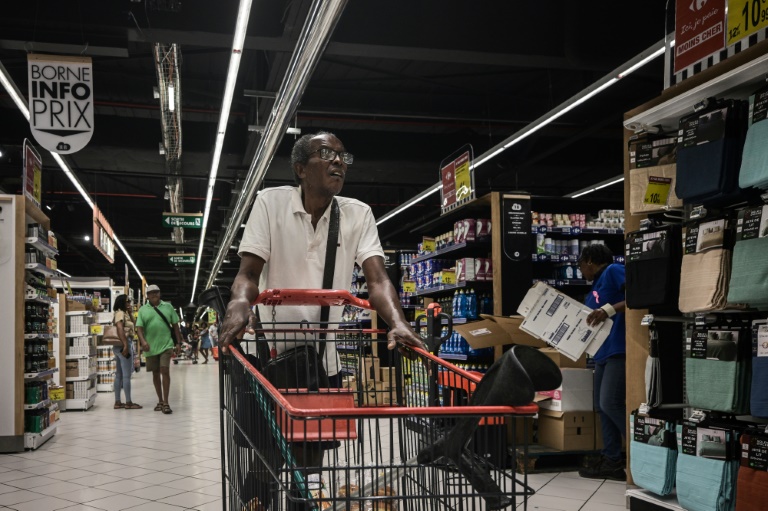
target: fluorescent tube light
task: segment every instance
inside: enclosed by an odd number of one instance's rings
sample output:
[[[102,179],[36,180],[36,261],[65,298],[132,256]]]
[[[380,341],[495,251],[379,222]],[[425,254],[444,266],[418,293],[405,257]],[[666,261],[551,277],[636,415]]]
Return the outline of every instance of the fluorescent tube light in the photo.
[[[175,110],[175,90],[174,86],[168,86],[168,107],[170,112],[174,112]]]
[[[624,181],[625,177],[622,175],[607,179],[571,193],[564,196],[567,198],[576,198],[596,191],[601,189]]]
[[[503,142],[498,144],[476,158],[472,166],[473,170],[570,111],[656,58],[664,54],[666,43],[662,40],[627,62],[621,67],[616,69],[559,106],[515,133]],[[441,188],[441,183],[439,182],[434,185],[412,199],[379,218],[376,222],[377,226],[399,214]],[[594,189],[577,191],[578,196],[593,192]]]
[[[57,269],[57,272],[65,276],[65,277],[72,278],[71,275],[65,272],[60,269]]]
[[[202,258],[206,232],[212,198],[225,135],[242,53],[252,4],[252,0],[240,0],[228,70],[224,90],[224,94],[214,147],[210,171],[203,219],[192,290],[191,302],[195,301],[196,290]]]

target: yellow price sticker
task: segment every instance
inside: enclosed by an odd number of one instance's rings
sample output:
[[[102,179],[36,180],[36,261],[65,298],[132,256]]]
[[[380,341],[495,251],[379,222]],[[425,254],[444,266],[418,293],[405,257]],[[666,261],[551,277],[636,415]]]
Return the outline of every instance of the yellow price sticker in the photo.
[[[672,179],[661,177],[649,176],[649,181],[644,198],[644,204],[659,205],[666,205],[670,191]]]
[[[727,29],[727,45],[729,46],[759,31],[768,26],[768,0],[728,0]]]
[[[412,281],[403,281],[403,292],[411,293],[415,293],[416,291],[416,282]]]

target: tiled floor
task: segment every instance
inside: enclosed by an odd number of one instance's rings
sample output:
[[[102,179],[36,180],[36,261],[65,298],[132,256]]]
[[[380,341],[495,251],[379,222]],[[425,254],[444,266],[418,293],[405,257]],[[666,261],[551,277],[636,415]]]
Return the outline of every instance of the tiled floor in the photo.
[[[133,376],[133,399],[146,407],[141,410],[113,410],[113,394],[99,393],[96,406],[87,412],[64,412],[56,436],[38,450],[24,453],[0,455],[0,511],[118,511],[122,510],[143,511],[222,510],[219,436],[217,364],[193,365],[184,362],[172,368],[171,405],[175,413],[167,416],[153,410],[156,399],[150,376],[146,371]],[[540,511],[620,511],[625,509],[625,483],[583,479],[573,472],[529,475],[529,482],[538,492],[528,500],[528,509]]]

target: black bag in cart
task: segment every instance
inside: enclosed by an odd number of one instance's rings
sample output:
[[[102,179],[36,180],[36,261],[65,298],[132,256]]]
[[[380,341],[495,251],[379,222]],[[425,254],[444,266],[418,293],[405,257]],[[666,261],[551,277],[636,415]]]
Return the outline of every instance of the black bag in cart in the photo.
[[[278,389],[306,389],[313,391],[329,387],[329,380],[321,360],[321,356],[311,343],[284,352],[277,357],[268,361],[263,370],[265,377]]]

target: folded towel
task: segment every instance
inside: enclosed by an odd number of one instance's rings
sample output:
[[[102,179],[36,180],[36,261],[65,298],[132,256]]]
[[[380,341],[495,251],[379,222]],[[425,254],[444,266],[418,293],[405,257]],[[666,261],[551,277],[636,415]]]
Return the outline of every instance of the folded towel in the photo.
[[[674,438],[674,432],[666,428],[660,430],[657,435],[649,439],[647,443],[633,439],[630,443],[630,470],[635,484],[650,491],[662,496],[667,495],[673,491],[675,485],[677,452],[675,448],[662,445],[665,433]],[[634,424],[635,416],[631,414],[631,431],[635,430]]]
[[[681,312],[686,313],[716,311],[724,309],[728,304],[727,298],[731,269],[731,251],[723,248],[714,248],[706,251],[683,255],[682,261],[680,291],[678,305]]]
[[[691,407],[728,413],[737,411],[738,374],[739,364],[735,361],[724,361],[703,359],[685,358],[687,401]]]
[[[680,453],[677,459],[677,471],[676,476],[678,501],[681,507],[689,511],[733,511],[735,506],[735,484],[739,466],[737,461],[726,461],[688,455]]]
[[[763,119],[758,122],[752,122],[748,130],[743,150],[741,165],[739,173],[739,186],[742,188],[754,187],[763,189],[768,188],[768,147],[765,142],[768,138],[768,119]],[[755,94],[749,98],[750,108],[752,112],[755,99]],[[760,91],[756,94],[763,96],[760,100],[764,99],[765,91]]]
[[[676,164],[669,164],[652,167],[630,169],[630,214],[643,214],[664,211],[668,208],[683,208],[683,201],[675,194],[676,170]],[[644,201],[649,181],[649,177],[657,177],[668,178],[672,180],[668,198],[666,204],[646,204]]]
[[[752,357],[751,390],[750,410],[752,415],[756,417],[768,418],[768,357]]]
[[[738,472],[735,511],[763,511],[766,507],[766,502],[768,502],[768,472],[763,469],[755,469],[750,466],[749,456],[746,458],[742,457],[742,462]],[[749,446],[753,436],[749,434],[743,434],[740,439],[743,446]],[[760,439],[764,439],[764,435],[758,435]]]
[[[768,259],[766,255],[768,251],[768,237],[763,237],[737,241],[734,248],[730,279],[727,298],[728,302],[735,303],[742,303],[761,309],[768,307]]]

